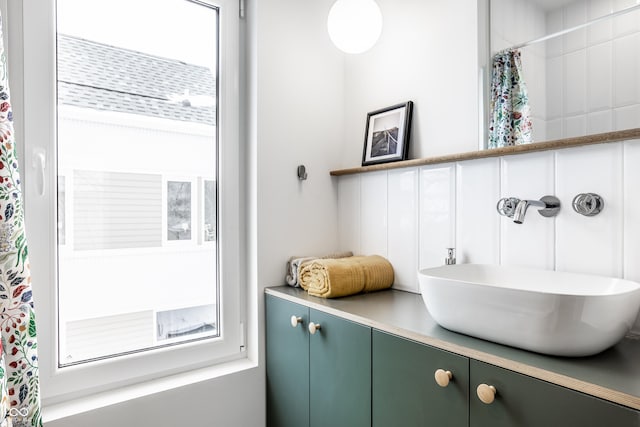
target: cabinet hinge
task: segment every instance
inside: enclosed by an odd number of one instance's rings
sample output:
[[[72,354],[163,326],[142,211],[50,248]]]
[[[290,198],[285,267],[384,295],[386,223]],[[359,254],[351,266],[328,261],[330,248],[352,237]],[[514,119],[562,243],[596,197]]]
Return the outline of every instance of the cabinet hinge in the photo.
[[[244,19],[245,17],[245,0],[239,0],[239,15],[240,19]]]

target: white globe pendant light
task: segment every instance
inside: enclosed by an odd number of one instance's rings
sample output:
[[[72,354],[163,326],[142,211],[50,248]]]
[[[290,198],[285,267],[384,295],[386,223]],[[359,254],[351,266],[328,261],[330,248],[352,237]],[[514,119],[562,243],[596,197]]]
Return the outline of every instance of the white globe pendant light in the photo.
[[[365,52],[375,45],[381,34],[382,30],[382,15],[379,7],[374,0],[337,0],[330,10],[327,23],[329,36],[333,43],[341,50],[346,53],[355,54]]]

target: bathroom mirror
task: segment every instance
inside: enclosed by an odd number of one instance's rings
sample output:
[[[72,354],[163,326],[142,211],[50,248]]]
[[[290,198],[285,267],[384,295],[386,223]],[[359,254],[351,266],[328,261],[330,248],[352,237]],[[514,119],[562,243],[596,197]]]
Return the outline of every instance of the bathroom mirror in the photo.
[[[483,36],[482,24],[480,38],[488,40],[487,61],[484,78],[486,87],[484,104],[487,129],[490,111],[492,59],[495,54],[506,49],[516,48],[521,51],[522,74],[527,88],[532,126],[533,143],[603,133],[640,127],[640,0],[489,0],[487,5],[489,32]],[[487,131],[485,135],[484,147],[487,147]]]

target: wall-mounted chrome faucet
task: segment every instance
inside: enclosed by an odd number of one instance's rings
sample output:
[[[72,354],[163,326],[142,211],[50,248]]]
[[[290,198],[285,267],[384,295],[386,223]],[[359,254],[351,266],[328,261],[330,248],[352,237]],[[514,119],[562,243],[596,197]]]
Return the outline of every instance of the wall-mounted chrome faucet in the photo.
[[[447,255],[445,259],[445,265],[456,265],[455,248],[447,248]]]
[[[513,197],[500,199],[496,207],[499,214],[513,219],[514,223],[519,224],[523,223],[527,210],[531,206],[538,208],[538,212],[545,217],[552,217],[557,215],[560,209],[560,200],[554,196],[546,195],[539,200],[523,200]]]

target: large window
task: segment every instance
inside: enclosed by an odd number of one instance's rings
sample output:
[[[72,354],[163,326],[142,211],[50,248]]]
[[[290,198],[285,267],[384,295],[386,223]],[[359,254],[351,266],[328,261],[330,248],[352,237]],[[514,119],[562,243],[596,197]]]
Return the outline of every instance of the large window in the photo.
[[[40,351],[42,360],[56,360],[55,365],[43,367],[43,393],[45,398],[83,390],[106,389],[111,384],[130,382],[239,357],[243,350],[240,302],[239,237],[240,205],[238,131],[238,6],[235,0],[113,0],[106,2],[79,0],[50,0],[45,7],[24,3],[24,128],[39,127],[25,137],[26,155],[44,153],[47,167],[26,171],[26,184],[45,181],[44,189],[25,189],[33,272],[41,324],[49,317],[55,324],[41,327],[39,332],[55,339],[44,338]]]

